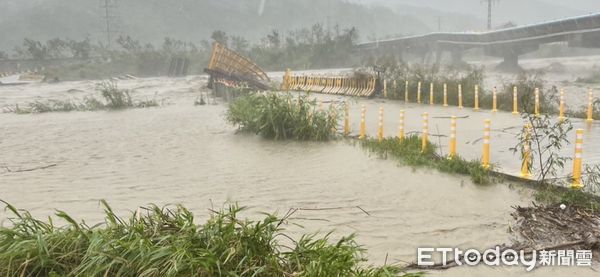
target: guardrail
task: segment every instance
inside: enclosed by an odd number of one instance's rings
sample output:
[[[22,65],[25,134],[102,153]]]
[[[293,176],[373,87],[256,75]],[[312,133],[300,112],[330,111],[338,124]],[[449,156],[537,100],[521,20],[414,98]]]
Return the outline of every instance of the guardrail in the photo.
[[[305,75],[292,75],[288,69],[284,75],[281,89],[285,91],[293,90],[294,91],[302,91],[328,94],[332,94],[367,97],[371,96],[375,93],[376,85],[376,79],[373,75],[365,78],[344,76]]]

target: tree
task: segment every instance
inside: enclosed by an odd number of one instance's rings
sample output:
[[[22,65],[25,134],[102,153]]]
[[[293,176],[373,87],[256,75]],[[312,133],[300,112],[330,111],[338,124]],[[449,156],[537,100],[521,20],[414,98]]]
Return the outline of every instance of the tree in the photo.
[[[537,180],[541,183],[546,183],[548,179],[557,177],[563,169],[566,161],[571,159],[561,155],[561,150],[564,146],[569,144],[568,134],[573,128],[571,122],[567,119],[560,121],[552,120],[550,116],[546,114],[541,116],[534,115],[525,112],[522,116],[523,120],[531,127],[523,129],[517,136],[518,142],[514,147],[509,149],[514,153],[519,153],[522,158],[525,154],[525,149],[529,149],[530,153],[530,160],[522,162],[528,162],[530,170],[536,170],[539,174]]]
[[[41,42],[26,38],[23,43],[23,48],[26,54],[30,57],[36,60],[43,60],[49,57],[49,51],[46,45],[42,44]]]
[[[89,38],[87,38],[81,41],[70,40],[67,45],[71,53],[74,58],[87,59],[90,57],[90,54],[92,50],[92,46]]]
[[[240,36],[232,36],[231,39],[231,46],[233,50],[239,53],[244,53],[248,52],[250,45],[250,43],[244,38]]]
[[[227,34],[223,31],[219,30],[214,30],[211,36],[211,37],[213,40],[218,42],[226,46],[228,46],[228,38]]]
[[[271,48],[280,48],[281,44],[281,39],[278,31],[276,30],[272,30],[272,32],[266,35],[266,47]]]
[[[123,37],[124,36],[119,36],[118,40],[117,38],[117,43],[124,49],[131,53],[138,52],[142,49],[140,42],[137,40],[135,40],[129,36]]]

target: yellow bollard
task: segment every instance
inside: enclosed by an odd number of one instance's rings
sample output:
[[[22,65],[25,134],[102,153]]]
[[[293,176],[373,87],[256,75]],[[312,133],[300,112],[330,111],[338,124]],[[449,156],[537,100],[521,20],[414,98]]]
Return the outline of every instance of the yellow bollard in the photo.
[[[344,135],[345,137],[348,136],[350,127],[349,126],[349,106],[347,102],[345,104],[345,110],[344,117],[345,115],[344,122]]]
[[[521,170],[521,177],[526,179],[530,179],[531,177],[530,169],[531,159],[531,149],[530,145],[531,137],[531,124],[526,124],[524,128],[525,134],[525,144],[523,145],[523,149],[522,158],[523,158]]]
[[[519,114],[518,109],[518,91],[516,85],[513,89],[513,110],[512,114]]]
[[[421,141],[422,139],[422,147],[421,152],[425,152],[427,150],[428,138],[428,113],[426,112],[422,114],[423,122],[423,127]]]
[[[291,86],[291,82],[292,78],[291,75],[290,70],[288,67],[285,72],[283,80],[282,89],[286,91],[290,91],[289,90]]]
[[[478,85],[475,85],[474,100],[474,110],[477,111],[479,110],[479,89]]]
[[[571,188],[574,189],[579,189],[583,188],[581,177],[582,169],[582,153],[583,141],[583,137],[584,129],[577,129],[576,132],[575,153],[573,163],[573,174]]]
[[[419,103],[420,105],[421,101],[421,82],[418,82],[417,98],[417,103]]]
[[[587,120],[585,120],[589,123],[593,121],[593,94],[592,89],[589,89],[588,96],[588,103],[587,116]]]
[[[540,92],[539,88],[535,88],[535,102],[534,113],[536,117],[539,117],[540,115]]]
[[[430,85],[429,98],[429,104],[432,105],[434,104],[434,84],[433,81]]]
[[[408,103],[409,101],[408,89],[409,83],[408,81],[405,81],[405,103]]]
[[[405,136],[404,127],[405,112],[406,111],[402,110],[400,112],[398,130],[398,137],[401,142],[403,140]]]
[[[320,99],[318,102],[318,111],[323,111],[323,103]]]
[[[443,106],[446,107],[448,106],[447,95],[447,85],[448,84],[444,83],[443,88]]]
[[[490,166],[490,132],[491,120],[487,118],[484,122],[484,128],[483,145],[482,166],[483,168],[488,169]]]
[[[564,111],[564,89],[561,89],[560,94],[559,114],[559,119],[560,121],[564,121],[565,120]]]
[[[383,120],[383,114],[384,108],[382,107],[380,107],[379,112],[378,129],[377,135],[379,143],[380,142],[383,140],[384,133]]]
[[[458,86],[458,108],[461,109],[463,108],[462,101],[462,86],[460,83]]]
[[[383,83],[383,94],[384,98],[387,98],[387,80],[384,80]]]
[[[493,99],[492,108],[492,112],[496,112],[498,111],[497,108],[497,90],[495,86],[493,89],[492,95],[493,93],[492,97]]]
[[[449,153],[448,158],[451,159],[455,158],[456,154],[456,116],[451,116],[451,123],[450,134]]]
[[[360,124],[359,139],[364,139],[366,136],[366,124],[365,119],[366,113],[366,109],[365,105],[362,105],[361,110],[361,119]]]

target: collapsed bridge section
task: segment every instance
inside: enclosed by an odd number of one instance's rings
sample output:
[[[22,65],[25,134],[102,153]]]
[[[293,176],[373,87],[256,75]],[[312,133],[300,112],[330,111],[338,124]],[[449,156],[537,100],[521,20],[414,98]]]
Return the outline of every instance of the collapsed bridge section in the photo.
[[[210,75],[208,87],[211,89],[215,81],[231,83],[241,86],[246,86],[262,90],[268,90],[272,88],[269,86],[270,80],[266,73],[257,65],[249,59],[217,42],[214,42],[208,66],[204,71]]]

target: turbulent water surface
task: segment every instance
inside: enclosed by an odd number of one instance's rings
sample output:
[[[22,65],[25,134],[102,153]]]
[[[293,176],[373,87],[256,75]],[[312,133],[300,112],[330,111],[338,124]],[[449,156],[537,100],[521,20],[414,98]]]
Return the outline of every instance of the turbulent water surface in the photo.
[[[414,260],[418,246],[487,247],[509,241],[508,227],[512,205],[527,205],[531,200],[530,191],[505,184],[482,186],[473,185],[468,178],[448,175],[433,171],[399,166],[393,161],[380,159],[347,142],[310,143],[269,141],[250,134],[240,134],[223,120],[226,106],[222,104],[199,106],[192,105],[205,81],[201,77],[185,79],[145,79],[122,81],[119,86],[134,89],[133,98],[156,97],[168,99],[164,107],[114,111],[54,113],[28,115],[0,114],[0,198],[20,208],[28,209],[36,216],[50,215],[57,208],[90,222],[99,222],[103,219],[99,199],[106,199],[120,215],[126,215],[137,207],[149,203],[164,204],[183,204],[198,215],[199,220],[206,218],[207,208],[218,208],[228,201],[236,201],[248,207],[247,216],[259,217],[259,211],[284,213],[293,208],[302,208],[292,216],[292,222],[302,226],[289,225],[292,234],[335,230],[336,234],[356,233],[359,241],[368,249],[371,262],[378,264],[393,262]],[[43,98],[79,98],[94,93],[94,81],[56,84],[41,84],[0,88],[0,106],[24,103]],[[466,267],[433,274],[461,276],[471,273],[502,276],[524,273],[522,268],[499,269]],[[593,274],[589,269],[555,268],[535,271],[540,276],[550,272]],[[54,164],[50,168],[16,172]],[[5,221],[9,214],[2,210],[0,219]],[[373,112],[378,103],[371,102]]]

